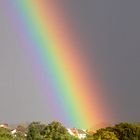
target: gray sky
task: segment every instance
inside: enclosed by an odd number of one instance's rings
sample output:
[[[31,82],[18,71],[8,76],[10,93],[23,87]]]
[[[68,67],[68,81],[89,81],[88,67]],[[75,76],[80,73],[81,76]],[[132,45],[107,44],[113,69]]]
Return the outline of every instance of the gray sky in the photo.
[[[117,114],[115,114],[119,121],[140,121],[140,112],[139,108],[140,104],[139,100],[140,98],[140,49],[140,7],[140,1],[138,0],[92,0],[82,0],[78,1],[74,0],[66,0],[65,3],[69,11],[73,24],[81,34],[81,38],[85,40],[86,44],[85,48],[81,48],[85,54],[88,60],[91,65],[91,73],[93,68],[97,66],[100,77],[103,81],[104,86],[108,88],[108,93],[106,93],[107,98],[109,99],[110,105],[115,106]]]
[[[77,38],[85,41],[85,47],[78,48],[83,51],[83,53],[91,67],[91,72],[96,68],[104,86],[109,90],[106,94],[109,104],[115,108],[117,113],[114,116],[120,121],[140,121],[140,112],[139,108],[140,104],[139,100],[140,98],[140,27],[140,0],[68,0],[59,0],[68,14],[67,17],[71,22],[72,26],[74,26],[78,34]],[[13,29],[8,24],[4,12],[1,7],[3,2],[0,2],[0,113],[0,122],[14,122],[38,120],[45,120],[48,116],[48,112],[45,107],[46,105],[39,93],[39,88],[33,74],[27,61],[21,50],[17,45],[16,36],[12,35]]]

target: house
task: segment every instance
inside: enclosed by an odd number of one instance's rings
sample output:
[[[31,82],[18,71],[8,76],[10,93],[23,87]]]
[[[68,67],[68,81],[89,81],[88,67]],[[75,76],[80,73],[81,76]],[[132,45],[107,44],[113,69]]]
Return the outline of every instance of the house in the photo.
[[[0,124],[1,129],[2,128],[9,129],[9,128],[8,124],[4,123],[6,124]]]
[[[11,130],[12,135],[16,135],[17,131],[18,130],[15,129]]]
[[[85,136],[87,135],[85,131],[83,130],[78,129],[78,138],[82,139],[87,137]]]
[[[69,134],[73,136],[75,136],[79,138],[80,139],[87,137],[86,136],[86,132],[83,130],[78,129],[74,128],[70,129],[67,129]]]

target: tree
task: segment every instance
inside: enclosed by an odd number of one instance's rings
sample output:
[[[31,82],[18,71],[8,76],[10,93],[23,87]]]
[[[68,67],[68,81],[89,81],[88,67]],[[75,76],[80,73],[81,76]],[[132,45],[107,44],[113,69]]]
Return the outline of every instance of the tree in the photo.
[[[93,136],[93,140],[118,140],[118,139],[114,133],[115,132],[104,131],[106,130],[100,129],[102,130],[98,130],[97,133],[96,132]]]
[[[44,140],[77,140],[77,138],[70,135],[67,130],[61,123],[54,121],[53,122],[45,127],[42,133],[43,137],[44,135]]]
[[[0,128],[0,140],[14,140],[14,138],[11,133],[10,130],[9,130],[5,128]]]
[[[42,140],[43,138],[43,136],[41,134],[44,129],[46,125],[42,124],[39,122],[33,122],[28,126],[27,139],[28,140]]]
[[[26,125],[22,124],[19,124],[16,129],[17,133],[16,131],[16,140],[25,140],[26,138],[27,133],[27,129]]]
[[[140,140],[140,129],[139,125],[127,123],[120,123],[118,124],[113,127],[108,127],[104,129],[101,130],[103,130],[111,132],[113,132],[119,140]]]
[[[112,132],[107,131],[102,129],[99,130],[95,133],[92,135],[88,135],[86,139],[85,137],[85,140],[118,140],[118,139],[114,133]]]
[[[19,124],[16,129],[18,131],[24,133],[26,133],[27,130],[27,126],[24,124]]]
[[[134,124],[125,123],[121,123],[116,125],[115,125],[112,130],[113,130],[116,135],[117,136],[119,140],[136,140],[140,138],[140,127],[135,126]]]

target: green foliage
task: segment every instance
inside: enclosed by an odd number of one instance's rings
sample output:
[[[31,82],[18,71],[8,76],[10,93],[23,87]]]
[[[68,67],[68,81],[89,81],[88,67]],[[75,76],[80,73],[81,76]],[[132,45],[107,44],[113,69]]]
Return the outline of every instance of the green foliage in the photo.
[[[27,130],[27,127],[23,124],[19,124],[16,129],[17,131],[25,134]]]
[[[113,127],[109,127],[105,129],[109,131],[116,133],[115,134],[119,140],[139,140],[140,138],[140,127],[137,127],[136,125],[128,123],[121,123],[116,125]]]
[[[34,122],[29,125],[28,128],[27,136],[27,140],[79,140],[79,139],[70,135],[65,127],[61,125],[63,124],[60,123],[55,121],[50,124],[46,125],[45,125],[38,122]]]
[[[35,122],[31,123],[28,127],[27,138],[27,140],[43,140],[43,136],[41,134],[44,129],[46,125],[42,124],[39,122]]]
[[[118,140],[140,140],[140,127],[138,125],[126,123],[122,123],[118,124],[113,127],[106,127],[108,128],[98,130],[96,134],[94,136],[102,134],[99,132],[106,132],[104,131],[109,132],[114,133]]]
[[[85,140],[118,140],[118,139],[114,133],[115,132],[111,132],[104,129],[99,129],[96,133],[89,135],[88,134],[86,139],[85,137]]]
[[[140,140],[140,125],[138,124],[137,124],[121,123],[119,124],[118,124],[113,127],[108,127],[103,129],[99,129],[96,133],[92,135],[88,135],[86,139],[84,140]]]
[[[10,130],[4,128],[0,128],[0,140],[13,140],[14,138],[11,133]]]
[[[93,140],[118,140],[118,139],[114,133],[115,132],[111,132],[103,130],[98,130],[96,134],[93,135]]]
[[[15,140],[26,140],[26,137],[24,133],[18,132],[17,131],[15,138]]]
[[[15,139],[18,140],[26,140],[26,136],[25,136],[27,133],[27,127],[23,124],[19,124],[16,129],[17,130]]]
[[[118,138],[120,140],[139,140],[140,138],[140,127],[138,127],[135,125],[127,123],[121,123],[116,125],[112,128],[112,129]]]
[[[67,129],[63,126],[62,125],[61,123],[55,121],[45,127],[43,133],[42,133],[44,137],[44,140],[77,140],[77,138],[73,137],[68,133]]]
[[[29,125],[27,129],[24,125],[20,125],[17,127],[17,131],[15,135],[12,135],[9,129],[1,128],[0,129],[0,140],[79,140],[78,138],[70,135],[67,130],[61,123],[55,121],[47,125],[42,124],[39,122],[34,122]],[[121,123],[111,127],[109,127],[97,130],[97,132],[96,133],[92,132],[87,133],[87,137],[83,140],[140,140],[140,124],[138,123],[131,124],[129,123]],[[27,133],[27,138],[26,136]]]

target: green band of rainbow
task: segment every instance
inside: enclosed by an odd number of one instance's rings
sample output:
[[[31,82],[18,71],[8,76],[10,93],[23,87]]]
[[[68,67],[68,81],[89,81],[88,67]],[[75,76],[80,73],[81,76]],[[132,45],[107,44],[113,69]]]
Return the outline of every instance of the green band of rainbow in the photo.
[[[70,26],[66,22],[63,16],[64,15],[60,9],[55,3],[54,1],[36,0],[15,0],[13,3],[15,12],[18,12],[14,15],[17,19],[20,19],[20,23],[15,23],[16,25],[20,24],[20,34],[25,38],[27,38],[27,42],[23,39],[22,46],[26,45],[26,49],[34,54],[33,60],[39,68],[41,73],[37,72],[37,77],[41,77],[39,81],[43,80],[42,81],[42,87],[44,87],[44,92],[46,101],[49,105],[47,106],[50,110],[53,119],[55,118],[59,120],[63,123],[68,124],[81,128],[87,128],[97,123],[104,121],[107,116],[104,112],[105,106],[103,107],[101,106],[104,101],[103,98],[99,100],[100,96],[100,89],[98,89],[99,85],[97,83],[95,78],[92,83],[88,76],[88,67],[83,61],[79,53],[80,50],[77,50],[76,46],[82,43],[77,43],[73,37],[74,32]]]

